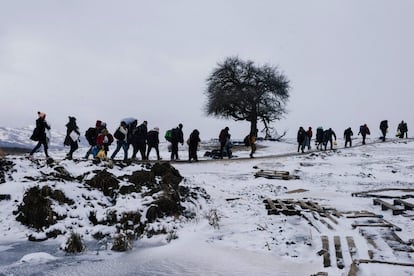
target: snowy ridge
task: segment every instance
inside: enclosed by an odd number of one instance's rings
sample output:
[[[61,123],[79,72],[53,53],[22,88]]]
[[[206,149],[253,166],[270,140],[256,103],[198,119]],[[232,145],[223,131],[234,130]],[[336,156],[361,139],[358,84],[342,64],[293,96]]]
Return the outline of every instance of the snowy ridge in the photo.
[[[358,275],[414,275],[414,257],[412,241],[414,234],[413,220],[414,211],[406,210],[401,214],[393,215],[392,210],[382,210],[380,206],[373,204],[373,195],[393,205],[393,198],[403,198],[406,202],[414,204],[414,141],[394,139],[384,143],[378,143],[362,146],[357,138],[354,143],[357,147],[343,149],[341,140],[335,151],[277,156],[287,153],[296,153],[296,145],[289,143],[275,143],[263,142],[258,149],[257,159],[218,160],[213,162],[185,163],[172,163],[185,178],[181,184],[195,189],[202,188],[209,195],[209,199],[200,198],[186,205],[196,216],[191,220],[180,218],[161,220],[154,227],[164,227],[170,234],[141,238],[136,241],[132,250],[126,254],[111,252],[106,245],[107,241],[96,242],[91,236],[97,231],[114,231],[107,227],[94,226],[88,222],[87,215],[90,206],[81,207],[66,212],[66,206],[54,206],[62,213],[70,214],[67,220],[53,227],[63,229],[75,228],[87,242],[88,250],[81,255],[67,256],[58,248],[65,238],[61,237],[33,245],[27,241],[27,236],[34,232],[15,220],[12,212],[20,202],[24,191],[35,185],[51,185],[64,191],[69,198],[74,199],[88,195],[77,182],[50,181],[46,183],[35,183],[26,176],[40,176],[53,170],[44,165],[45,160],[38,160],[40,167],[21,157],[8,157],[16,164],[9,180],[0,185],[0,194],[12,194],[12,201],[0,201],[0,274],[26,275],[40,273],[48,275],[197,275],[312,275],[322,271],[332,275],[347,275],[351,269],[353,261],[366,260],[381,261],[386,263],[362,263],[357,266]],[[318,205],[323,211],[302,209],[296,205],[303,215],[268,214],[265,203],[266,199],[290,202],[309,201]],[[131,210],[144,207],[145,198],[127,196],[108,209],[98,203],[109,204],[98,191],[89,194],[95,201],[94,205],[103,207],[96,213],[101,218],[107,209]],[[74,162],[65,159],[58,164],[75,177],[102,168],[89,161]],[[259,169],[268,170],[287,171],[301,178],[297,180],[270,179],[253,176]],[[126,167],[116,167],[107,170],[117,176],[128,175],[140,165],[134,164]],[[324,266],[323,236],[329,242],[330,266]],[[341,244],[342,259],[337,260],[334,244],[338,240]],[[248,149],[242,149],[237,153],[242,157],[248,156]],[[352,237],[355,247],[348,243],[348,237]],[[186,150],[181,150],[181,157],[185,159]],[[163,151],[163,158],[168,158],[168,152]],[[361,213],[372,217],[356,217]],[[398,235],[400,241],[396,240],[392,234]],[[397,232],[391,224],[402,230]],[[55,155],[64,155],[56,150]],[[352,196],[360,192],[363,196]]]

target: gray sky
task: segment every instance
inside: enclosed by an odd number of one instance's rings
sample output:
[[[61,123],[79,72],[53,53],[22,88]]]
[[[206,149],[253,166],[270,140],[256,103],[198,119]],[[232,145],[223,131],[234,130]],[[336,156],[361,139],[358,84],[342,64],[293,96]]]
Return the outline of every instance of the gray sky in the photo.
[[[38,110],[45,112],[52,128],[64,130],[68,115],[77,117],[79,126],[84,130],[98,119],[106,121],[113,132],[122,118],[133,116],[141,122],[147,119],[150,128],[158,125],[163,132],[182,121],[186,138],[195,127],[204,139],[217,136],[221,128],[228,125],[234,137],[241,137],[249,131],[249,123],[207,118],[204,114],[206,79],[216,65],[227,57],[236,55],[243,59],[278,66],[291,82],[290,98],[286,118],[273,124],[280,132],[289,129],[289,136],[295,136],[298,126],[333,127],[339,135],[350,125],[357,134],[359,124],[367,122],[374,135],[379,135],[379,120],[388,119],[391,127],[390,134],[394,134],[396,126],[402,119],[408,121],[408,127],[414,124],[413,94],[414,78],[412,74],[414,66],[413,1],[352,0],[300,1],[104,1],[0,1],[0,89],[1,97],[0,126],[21,127],[33,124]]]

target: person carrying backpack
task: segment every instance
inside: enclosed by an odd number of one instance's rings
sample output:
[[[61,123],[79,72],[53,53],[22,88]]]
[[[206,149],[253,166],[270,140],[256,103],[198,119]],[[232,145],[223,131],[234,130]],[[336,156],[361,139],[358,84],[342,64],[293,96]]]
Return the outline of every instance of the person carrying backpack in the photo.
[[[317,129],[315,143],[316,147],[318,150],[322,150],[323,148],[324,135],[324,131],[322,127],[318,127]]]
[[[152,148],[156,148],[155,149],[157,156],[157,160],[161,160],[159,152],[159,129],[160,128],[156,127],[155,128],[147,133],[147,140],[146,138],[147,144],[147,152],[146,156],[148,161],[149,159],[149,155],[151,151]]]
[[[79,129],[76,123],[76,118],[74,117],[69,116],[69,121],[66,125],[67,130],[66,135],[64,142],[65,147],[66,146],[70,146],[70,150],[68,154],[67,153],[66,158],[70,160],[73,158],[73,154],[78,148],[78,141],[80,134]]]
[[[88,142],[90,146],[84,157],[86,159],[88,159],[89,155],[91,154],[94,147],[95,145],[96,147],[96,141],[99,134],[101,130],[102,121],[101,120],[97,120],[95,124],[95,127],[89,127],[85,133],[85,137]]]
[[[347,128],[344,132],[345,146],[346,149],[348,142],[351,148],[352,146],[352,139],[353,133],[351,127]]]
[[[406,138],[408,138],[408,130],[407,123],[403,121],[400,121],[402,122],[398,125],[397,132],[400,135],[396,135],[400,138],[403,139],[405,135]]]
[[[180,123],[178,127],[171,130],[171,161],[178,160],[179,160],[178,151],[178,144],[181,143],[182,145],[184,144],[183,131],[182,132],[183,125]]]
[[[112,153],[111,157],[112,161],[121,148],[124,150],[124,161],[127,161],[128,159],[128,149],[127,138],[128,132],[127,125],[123,120],[120,125],[114,134],[115,139],[117,139],[117,146],[114,152]]]
[[[367,125],[368,124],[363,124],[365,125],[361,125],[360,128],[358,135],[361,134],[363,140],[362,141],[362,145],[365,145],[366,143],[366,135],[370,135],[370,131]]]
[[[38,142],[37,144],[32,150],[29,155],[30,158],[32,158],[34,153],[43,145],[46,158],[49,158],[48,151],[48,138],[46,132],[46,131],[50,130],[50,126],[49,125],[46,121],[46,114],[41,112],[37,112],[38,116],[38,118],[36,121],[36,126],[30,139]]]

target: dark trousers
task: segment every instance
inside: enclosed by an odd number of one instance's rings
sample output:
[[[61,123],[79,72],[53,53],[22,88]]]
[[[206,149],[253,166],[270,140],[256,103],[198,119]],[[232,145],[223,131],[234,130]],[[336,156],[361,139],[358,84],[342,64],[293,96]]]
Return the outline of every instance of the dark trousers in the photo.
[[[352,142],[351,138],[346,138],[345,143],[345,147],[347,147],[348,142],[351,148],[352,146]]]
[[[382,129],[381,128],[382,136],[383,134],[382,139],[384,142],[385,140],[386,134],[386,130]]]
[[[145,142],[141,142],[139,143],[133,144],[133,153],[132,158],[135,159],[138,152],[139,150],[142,160],[146,160],[147,158],[145,153],[146,149],[146,145]]]
[[[160,160],[159,149],[158,145],[148,145],[147,150],[146,158],[149,159],[149,155],[153,147],[155,150],[157,155],[157,159]]]
[[[70,158],[72,158],[73,152],[77,150],[78,148],[78,143],[75,141],[71,141],[70,146],[70,150],[68,154],[66,155]]]
[[[193,147],[194,146],[190,146],[189,149],[189,160],[190,162],[193,158],[196,161],[198,161],[197,152],[197,146]]]
[[[50,157],[48,155],[48,146],[46,140],[40,140],[42,141],[38,141],[38,143],[33,149],[30,154],[31,155],[33,155],[41,146],[42,144],[44,148],[44,150],[46,157]]]
[[[365,145],[366,144],[366,140],[365,142],[366,138],[366,135],[362,135],[362,144]]]
[[[179,160],[178,151],[178,142],[172,142],[171,145],[171,160]]]

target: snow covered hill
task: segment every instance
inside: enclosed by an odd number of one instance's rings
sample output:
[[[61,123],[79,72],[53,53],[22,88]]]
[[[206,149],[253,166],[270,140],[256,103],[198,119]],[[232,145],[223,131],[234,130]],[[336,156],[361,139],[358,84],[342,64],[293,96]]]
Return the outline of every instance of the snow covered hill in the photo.
[[[289,275],[314,275],[319,272],[325,272],[329,275],[346,275],[356,269],[358,275],[414,275],[414,227],[413,223],[414,211],[406,208],[414,204],[414,141],[392,139],[385,143],[370,143],[364,146],[356,139],[353,148],[342,148],[342,140],[334,151],[312,151],[305,154],[296,154],[296,144],[290,143],[262,142],[254,159],[245,158],[249,153],[247,147],[238,151],[239,158],[210,161],[206,158],[197,163],[176,162],[172,164],[184,178],[180,184],[185,190],[204,196],[191,197],[183,204],[192,215],[160,218],[155,221],[153,230],[165,229],[157,235],[142,235],[133,244],[133,248],[124,254],[111,251],[111,235],[116,233],[116,226],[94,224],[89,212],[96,208],[96,218],[100,220],[113,211],[147,210],[156,194],[148,197],[140,193],[120,194],[115,203],[100,190],[92,190],[87,183],[100,171],[105,170],[120,181],[119,187],[128,187],[135,171],[146,170],[146,165],[117,163],[113,166],[94,164],[91,160],[73,161],[56,159],[52,166],[42,159],[31,161],[19,156],[8,156],[6,161],[15,163],[5,174],[5,183],[0,184],[0,194],[11,194],[11,200],[0,200],[0,274],[26,275],[31,274],[56,275]],[[49,186],[53,189],[62,191],[74,204],[54,204],[53,208],[58,215],[66,217],[43,231],[31,229],[18,222],[14,213],[22,202],[24,192],[35,186]],[[77,255],[67,255],[60,249],[72,230],[81,234],[87,245],[87,251]],[[293,180],[284,180],[280,177],[254,177],[260,171],[286,171],[301,178]],[[53,229],[68,233],[41,242],[29,242],[29,236],[44,237],[46,232]],[[97,240],[96,232],[109,233],[105,238]],[[64,156],[64,152],[56,150],[52,153],[55,157]],[[162,158],[168,159],[168,152],[163,145]],[[186,149],[181,147],[180,155],[186,159]],[[62,177],[66,171],[72,178]],[[141,216],[142,223],[146,221],[146,216]],[[142,192],[148,191],[143,185]]]

